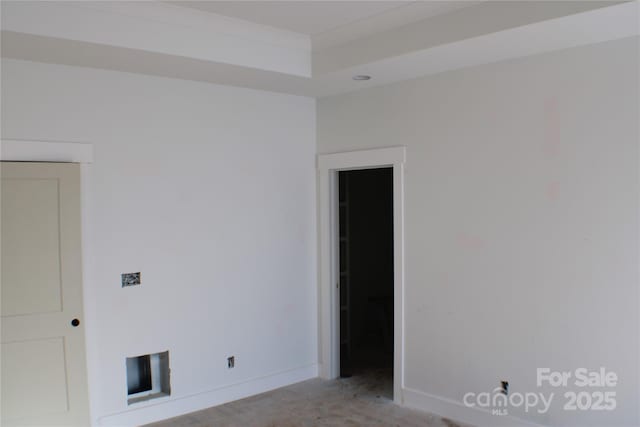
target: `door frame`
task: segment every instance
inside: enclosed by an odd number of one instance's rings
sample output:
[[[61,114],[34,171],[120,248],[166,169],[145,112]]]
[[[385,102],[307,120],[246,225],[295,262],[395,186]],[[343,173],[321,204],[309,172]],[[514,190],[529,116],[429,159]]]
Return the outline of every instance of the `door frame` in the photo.
[[[404,386],[404,196],[404,166],[406,159],[406,146],[384,148],[317,155],[319,203],[319,299],[318,316],[319,338],[319,376],[326,379],[333,379],[339,376],[340,353],[339,336],[339,291],[337,287],[339,278],[338,196],[338,172],[342,171],[386,167],[393,167],[394,275],[394,319],[393,398],[395,403],[402,404],[403,400],[401,393]]]

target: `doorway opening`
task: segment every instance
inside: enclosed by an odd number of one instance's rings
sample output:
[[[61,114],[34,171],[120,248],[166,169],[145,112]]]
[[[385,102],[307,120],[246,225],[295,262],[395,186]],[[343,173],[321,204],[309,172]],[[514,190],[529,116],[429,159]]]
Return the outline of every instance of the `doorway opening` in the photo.
[[[319,376],[325,379],[334,379],[340,377],[340,274],[339,255],[340,251],[339,232],[339,172],[385,168],[391,168],[393,179],[392,193],[393,203],[393,367],[392,371],[393,393],[393,401],[403,405],[404,371],[404,207],[404,165],[406,161],[406,148],[401,146],[389,147],[318,155],[319,205],[319,309],[318,313],[319,333]]]
[[[340,377],[365,376],[374,380],[391,399],[393,394],[394,338],[394,226],[393,167],[338,171],[338,190],[339,276],[339,297]]]

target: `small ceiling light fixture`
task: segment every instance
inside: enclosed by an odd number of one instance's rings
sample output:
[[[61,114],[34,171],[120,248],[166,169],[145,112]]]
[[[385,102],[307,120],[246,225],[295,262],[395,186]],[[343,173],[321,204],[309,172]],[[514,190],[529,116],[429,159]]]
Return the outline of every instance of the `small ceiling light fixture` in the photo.
[[[367,75],[356,75],[352,77],[353,80],[358,81],[366,81],[371,79],[371,76]]]

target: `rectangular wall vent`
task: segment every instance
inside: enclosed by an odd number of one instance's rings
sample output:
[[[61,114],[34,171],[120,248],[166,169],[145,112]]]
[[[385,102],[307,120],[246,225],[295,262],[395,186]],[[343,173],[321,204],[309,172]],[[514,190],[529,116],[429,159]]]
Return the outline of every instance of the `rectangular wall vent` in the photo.
[[[128,398],[128,404],[150,400],[156,398],[170,395],[170,380],[169,353],[166,351],[161,353],[150,354],[126,358],[126,367]]]

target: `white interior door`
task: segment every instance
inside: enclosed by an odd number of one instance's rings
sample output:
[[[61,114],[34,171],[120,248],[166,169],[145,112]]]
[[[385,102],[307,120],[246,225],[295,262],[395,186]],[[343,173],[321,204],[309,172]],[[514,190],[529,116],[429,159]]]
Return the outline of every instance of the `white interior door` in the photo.
[[[82,301],[81,243],[80,228],[80,184],[79,165],[70,163],[46,163],[2,162],[0,166],[2,179],[1,190],[1,311],[2,315],[1,384],[1,425],[82,426],[89,425],[89,420]]]

